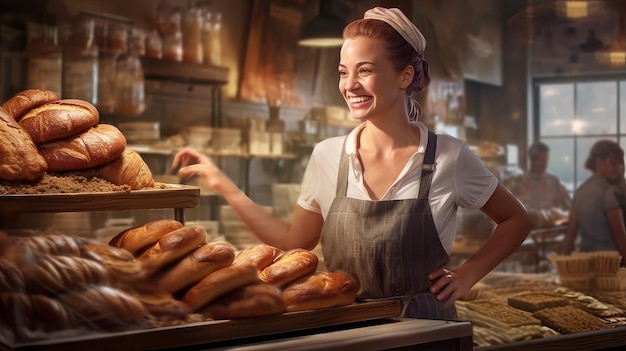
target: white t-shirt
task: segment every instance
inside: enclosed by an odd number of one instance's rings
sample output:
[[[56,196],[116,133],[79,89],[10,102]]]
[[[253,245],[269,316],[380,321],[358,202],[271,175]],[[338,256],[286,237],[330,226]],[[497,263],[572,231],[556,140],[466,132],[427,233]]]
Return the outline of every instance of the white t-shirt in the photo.
[[[435,224],[444,249],[450,254],[456,232],[456,206],[467,208],[481,208],[488,200],[498,184],[497,178],[469,148],[464,141],[447,135],[438,135],[435,165],[429,197],[430,204]],[[301,191],[297,204],[306,210],[322,214],[325,220],[335,195],[341,150],[345,138],[347,137],[346,151],[351,157],[348,179],[347,197],[373,201],[364,186],[361,166],[357,156],[357,136],[364,124],[360,124],[349,135],[326,139],[315,146],[303,177]],[[420,129],[420,145],[417,152],[412,156],[395,181],[380,200],[391,200],[417,198],[424,156],[428,139],[428,129],[422,122],[414,122],[414,126]]]

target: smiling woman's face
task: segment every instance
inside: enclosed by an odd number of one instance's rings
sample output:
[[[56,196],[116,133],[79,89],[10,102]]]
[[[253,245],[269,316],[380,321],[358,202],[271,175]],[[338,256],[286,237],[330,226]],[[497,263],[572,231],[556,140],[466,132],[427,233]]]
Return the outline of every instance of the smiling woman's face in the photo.
[[[340,63],[338,69],[340,78],[339,83],[339,88],[352,114],[353,118],[362,120],[382,116],[391,109],[395,109],[405,103],[405,92],[400,73],[394,71],[392,63],[385,55],[385,51],[378,42],[370,38],[360,36],[345,41],[342,47],[340,55]]]

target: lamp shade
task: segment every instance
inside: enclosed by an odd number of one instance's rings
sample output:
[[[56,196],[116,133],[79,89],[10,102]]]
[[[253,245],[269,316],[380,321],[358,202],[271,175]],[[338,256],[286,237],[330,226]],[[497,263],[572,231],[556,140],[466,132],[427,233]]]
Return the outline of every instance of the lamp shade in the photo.
[[[329,9],[327,0],[320,0],[320,13],[303,27],[298,44],[304,46],[326,47],[339,46],[343,44],[342,34],[345,24],[341,19],[331,14]]]

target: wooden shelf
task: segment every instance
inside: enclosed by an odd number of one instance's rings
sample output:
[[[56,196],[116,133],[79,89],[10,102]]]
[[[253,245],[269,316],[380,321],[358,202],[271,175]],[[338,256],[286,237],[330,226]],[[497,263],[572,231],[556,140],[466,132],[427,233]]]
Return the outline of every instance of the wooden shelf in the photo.
[[[8,214],[27,212],[74,212],[120,210],[149,209],[171,208],[175,209],[190,208],[199,206],[201,189],[199,187],[175,184],[169,184],[167,189],[156,189],[136,190],[128,192],[101,192],[79,193],[39,194],[22,194],[0,195],[0,214]]]
[[[165,59],[158,59],[146,57],[142,57],[142,66],[145,78],[149,79],[166,80],[201,84],[224,85],[228,83],[228,79],[229,71],[227,67],[204,65],[173,61]]]

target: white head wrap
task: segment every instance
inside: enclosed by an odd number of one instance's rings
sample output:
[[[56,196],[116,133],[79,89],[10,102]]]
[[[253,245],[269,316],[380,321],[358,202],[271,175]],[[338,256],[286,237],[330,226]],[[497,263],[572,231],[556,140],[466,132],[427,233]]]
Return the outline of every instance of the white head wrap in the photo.
[[[417,27],[404,15],[402,11],[397,8],[391,8],[375,7],[365,12],[364,19],[372,19],[384,21],[395,29],[415,50],[418,54],[423,54],[426,45],[426,41],[424,37]]]

